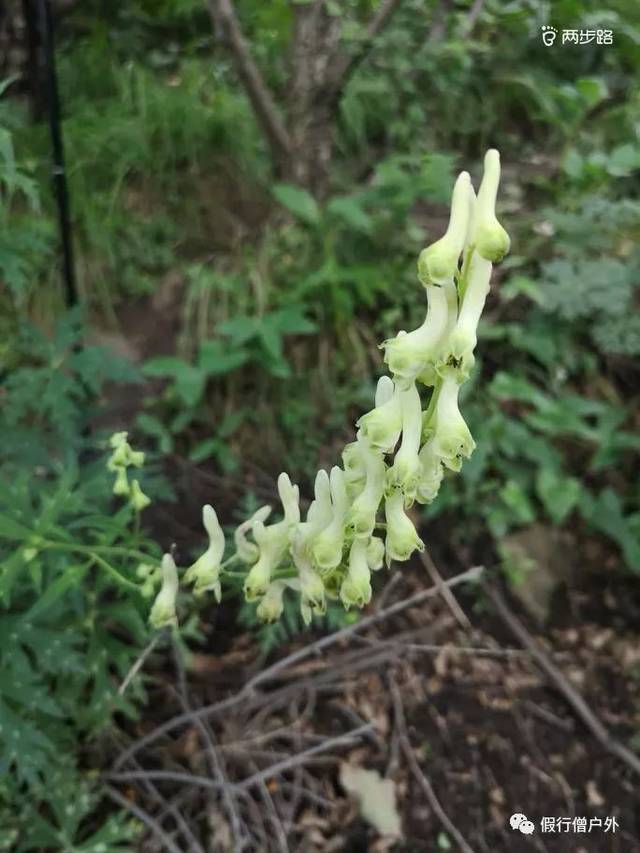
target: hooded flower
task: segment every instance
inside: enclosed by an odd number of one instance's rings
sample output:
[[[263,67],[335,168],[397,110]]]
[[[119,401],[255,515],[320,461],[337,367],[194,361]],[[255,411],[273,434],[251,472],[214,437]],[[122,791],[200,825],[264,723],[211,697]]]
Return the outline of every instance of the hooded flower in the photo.
[[[464,246],[468,225],[470,177],[467,172],[460,172],[453,191],[449,224],[445,235],[435,243],[423,250],[418,261],[418,274],[420,279],[425,286],[431,284],[441,285],[453,279],[457,271],[459,258]]]
[[[510,240],[508,234],[496,218],[495,207],[500,175],[500,159],[499,152],[493,148],[486,152],[484,163],[484,173],[478,193],[475,209],[474,235],[473,240],[476,250],[483,258],[492,263],[497,263],[507,254],[510,248]]]
[[[370,568],[367,561],[367,544],[365,540],[355,539],[350,550],[347,575],[343,581],[340,590],[340,597],[344,606],[347,610],[354,605],[361,608],[370,602],[372,592],[370,581]]]
[[[281,473],[278,479],[278,489],[284,512],[283,520],[267,528],[261,520],[254,521],[252,530],[259,552],[258,560],[247,575],[244,586],[245,597],[247,601],[252,601],[266,593],[272,574],[281,562],[289,546],[291,535],[300,518],[299,505],[299,491],[297,486],[292,485],[287,474]]]
[[[314,499],[311,503],[307,512],[307,517],[305,522],[297,525],[292,537],[292,553],[294,560],[298,554],[300,560],[309,560],[309,545],[318,534],[331,523],[333,515],[333,509],[331,499],[331,487],[329,475],[323,468],[317,472],[314,485]]]
[[[345,521],[348,508],[348,501],[343,471],[335,465],[331,472],[330,479],[332,506],[332,514],[330,522],[313,540],[310,545],[310,552],[313,563],[322,574],[329,572],[341,563],[345,532]]]
[[[131,504],[136,512],[140,512],[146,508],[151,502],[150,498],[145,494],[143,492],[137,479],[133,479],[131,484],[130,499]]]
[[[149,618],[149,622],[154,628],[159,629],[170,625],[177,626],[177,619],[175,605],[179,585],[176,565],[170,554],[165,554],[162,559],[161,567],[162,575],[162,586],[152,606]]]
[[[313,615],[324,615],[326,611],[325,587],[323,582],[319,575],[309,566],[304,566],[299,569],[300,592],[301,598],[301,614],[306,625],[310,624]]]
[[[271,582],[265,594],[260,601],[257,607],[256,614],[261,621],[271,623],[277,621],[282,614],[284,606],[283,597],[284,591],[287,585],[286,580],[280,579]]]
[[[394,338],[387,340],[381,345],[385,350],[385,361],[393,374],[396,384],[405,389],[419,376],[426,376],[431,366],[435,364],[437,358],[439,345],[446,329],[449,309],[447,296],[448,288],[428,284],[426,288],[428,300],[428,311],[425,319],[421,326],[409,333],[402,331]],[[455,296],[455,286],[452,286]]]
[[[396,387],[392,396],[382,404],[378,406],[360,418],[357,422],[362,437],[367,439],[372,446],[387,452],[393,451],[400,435],[402,424],[400,389]]]
[[[130,493],[130,488],[127,475],[126,468],[122,467],[116,469],[116,478],[113,487],[113,494],[117,496],[128,496]]]
[[[474,365],[474,352],[477,342],[477,328],[489,289],[492,265],[475,251],[470,262],[464,295],[457,322],[450,334],[442,350],[438,370],[442,376],[451,372],[457,373],[459,380],[466,379]]]
[[[444,472],[441,458],[436,453],[434,447],[434,440],[432,438],[424,444],[419,453],[420,467],[420,473],[416,490],[416,500],[422,504],[430,504],[437,497],[443,477]]]
[[[400,489],[405,495],[405,502],[410,504],[415,494],[415,490],[420,472],[420,461],[418,457],[422,427],[422,413],[420,396],[414,383],[407,391],[402,392],[402,441],[393,463],[386,476],[386,485],[388,490]]]
[[[435,410],[435,431],[433,449],[436,455],[441,458],[445,466],[455,471],[459,470],[463,458],[469,458],[475,447],[475,443],[458,407],[459,384],[454,376],[445,376],[442,383]]]
[[[234,533],[234,541],[238,558],[248,564],[254,563],[258,558],[259,554],[259,550],[256,544],[247,538],[247,533],[252,530],[254,523],[258,521],[264,523],[270,514],[272,510],[271,506],[266,505],[259,508],[251,517],[240,524],[236,529]]]
[[[387,525],[386,540],[386,559],[388,567],[393,560],[402,561],[408,560],[415,550],[424,551],[424,544],[419,537],[413,524],[404,512],[404,497],[402,492],[396,492],[385,499],[385,513]]]
[[[381,451],[372,448],[365,439],[357,443],[361,446],[361,452],[365,469],[365,482],[364,487],[352,504],[347,515],[346,523],[349,530],[355,537],[368,539],[374,530],[378,509],[383,496],[386,468]]]
[[[371,571],[377,571],[381,569],[383,565],[385,552],[385,544],[383,540],[376,536],[372,536],[367,545],[366,556],[368,565]]]
[[[194,595],[200,595],[207,591],[212,590],[219,604],[221,597],[221,586],[219,578],[221,563],[225,547],[225,537],[214,509],[209,505],[204,505],[202,513],[203,525],[210,541],[207,550],[193,564],[187,571],[184,578],[185,582],[194,584]]]

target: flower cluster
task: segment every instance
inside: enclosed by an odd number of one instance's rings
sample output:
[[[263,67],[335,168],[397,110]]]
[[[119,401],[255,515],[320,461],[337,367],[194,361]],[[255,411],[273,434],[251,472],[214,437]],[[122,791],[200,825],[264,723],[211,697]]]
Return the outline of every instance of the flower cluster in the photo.
[[[231,561],[245,565],[244,593],[247,601],[256,601],[258,617],[268,622],[280,618],[286,589],[299,593],[301,613],[305,621],[325,612],[327,598],[340,599],[346,608],[365,606],[371,599],[371,574],[394,561],[405,561],[425,547],[407,511],[414,503],[429,504],[436,498],[445,470],[458,471],[476,446],[458,406],[459,389],[473,368],[478,324],[487,295],[493,263],[500,261],[509,250],[509,237],[496,218],[495,205],[500,175],[500,162],[497,150],[488,150],[477,198],[467,171],[459,174],[453,193],[449,225],[444,236],[420,254],[417,274],[425,290],[427,309],[425,321],[414,331],[402,331],[382,344],[384,359],[391,374],[378,380],[374,408],[358,420],[355,440],[344,448],[341,465],[317,473],[312,501],[303,521],[299,504],[299,490],[284,472],[277,478],[283,518],[268,526],[266,522],[272,508],[263,506],[235,530],[233,555],[224,563],[225,537],[212,507],[204,506],[203,523],[209,539],[208,549],[187,571],[184,577],[198,595],[211,590],[220,601],[220,576]],[[151,612],[151,621],[156,627],[174,623],[178,573],[172,558],[166,554],[162,567],[163,584]]]
[[[116,475],[113,488],[113,494],[122,497],[128,497],[131,505],[136,512],[140,512],[149,505],[150,499],[143,493],[138,479],[134,478],[129,483],[128,468],[142,468],[145,458],[144,452],[133,450],[127,440],[128,432],[113,433],[109,441],[112,452],[107,462],[107,469]]]

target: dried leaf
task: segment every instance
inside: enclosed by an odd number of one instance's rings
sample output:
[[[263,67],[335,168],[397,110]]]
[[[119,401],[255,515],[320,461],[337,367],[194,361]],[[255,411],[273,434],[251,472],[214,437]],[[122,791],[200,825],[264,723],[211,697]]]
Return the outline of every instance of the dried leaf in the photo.
[[[340,780],[345,791],[357,799],[361,815],[381,835],[397,837],[401,837],[401,822],[396,806],[396,796],[395,783],[390,779],[383,779],[377,771],[356,767],[348,763],[342,763],[340,769]]]

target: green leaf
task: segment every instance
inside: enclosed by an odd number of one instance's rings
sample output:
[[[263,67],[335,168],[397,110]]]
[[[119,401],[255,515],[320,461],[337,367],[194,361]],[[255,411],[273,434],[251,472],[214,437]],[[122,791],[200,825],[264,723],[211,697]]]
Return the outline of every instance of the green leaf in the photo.
[[[354,196],[333,197],[327,205],[326,209],[328,213],[340,219],[353,229],[365,233],[369,233],[373,226],[373,219],[364,209],[360,200]]]
[[[198,356],[198,366],[208,377],[228,374],[245,364],[249,358],[249,353],[243,349],[233,349],[218,340],[202,341]]]
[[[32,534],[31,530],[4,513],[0,513],[0,538],[15,541],[23,541],[29,538]]]
[[[136,427],[145,434],[157,439],[159,448],[162,453],[170,453],[173,448],[173,437],[161,420],[154,416],[144,412],[139,414],[136,419]]]
[[[167,376],[175,378],[181,374],[186,367],[190,367],[189,363],[184,360],[174,356],[160,356],[149,360],[143,365],[142,370],[145,375],[153,377],[163,377]]]
[[[288,209],[296,217],[309,225],[317,225],[320,220],[320,210],[317,203],[311,194],[307,190],[293,185],[285,184],[277,184],[271,189],[278,202]]]
[[[528,496],[519,483],[514,480],[508,480],[499,492],[500,496],[505,504],[512,512],[515,518],[516,523],[521,524],[531,524],[535,519],[535,511]]]
[[[536,480],[536,491],[546,510],[556,524],[561,524],[577,504],[580,494],[581,486],[579,481],[572,477],[558,476],[552,468],[543,468],[538,473]]]

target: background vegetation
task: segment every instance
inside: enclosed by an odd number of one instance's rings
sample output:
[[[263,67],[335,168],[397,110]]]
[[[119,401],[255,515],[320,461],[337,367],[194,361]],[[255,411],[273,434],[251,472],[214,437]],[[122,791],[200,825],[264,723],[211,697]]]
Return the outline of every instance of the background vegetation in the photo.
[[[339,49],[341,75],[305,82],[300,37],[315,4],[282,0],[237,0],[237,18],[269,92],[270,118],[261,118],[244,84],[224,2],[123,0],[70,4],[58,21],[58,63],[81,307],[68,311],[60,272],[47,126],[33,111],[19,68],[7,70],[0,108],[0,553],[0,849],[128,850],[135,828],[120,812],[106,818],[95,776],[111,737],[109,721],[142,713],[144,684],[136,680],[124,698],[116,690],[147,641],[146,605],[100,564],[106,554],[125,580],[136,578],[131,553],[157,554],[175,539],[192,551],[203,474],[228,523],[263,493],[273,474],[284,469],[309,492],[309,478],[347,439],[382,365],[377,343],[398,328],[414,328],[425,309],[413,266],[420,248],[440,235],[455,171],[470,164],[475,177],[485,147],[498,146],[504,166],[500,216],[512,235],[512,253],[495,280],[463,409],[479,446],[459,477],[449,480],[423,520],[429,545],[504,567],[513,581],[532,563],[528,551],[513,551],[514,532],[553,540],[561,533],[574,544],[575,571],[640,573],[639,385],[640,180],[640,7],[633,3],[560,0],[554,4],[401,0],[374,39],[368,29],[383,5],[369,0],[327,3],[312,50]],[[143,487],[157,502],[139,533],[128,510],[112,503],[104,440],[115,428],[125,428],[152,457]],[[550,22],[555,28],[612,29],[615,43],[543,46],[539,27]],[[274,116],[289,136],[290,158],[274,138]],[[321,131],[325,159],[315,163],[313,141]],[[262,638],[265,651],[284,636],[273,631]],[[178,496],[193,516],[187,522],[173,501]],[[185,636],[199,635],[195,618]]]

